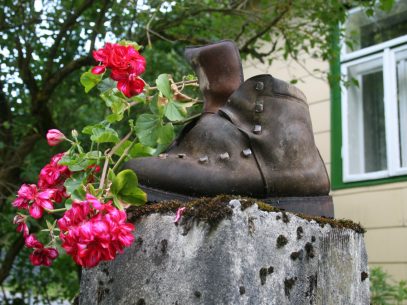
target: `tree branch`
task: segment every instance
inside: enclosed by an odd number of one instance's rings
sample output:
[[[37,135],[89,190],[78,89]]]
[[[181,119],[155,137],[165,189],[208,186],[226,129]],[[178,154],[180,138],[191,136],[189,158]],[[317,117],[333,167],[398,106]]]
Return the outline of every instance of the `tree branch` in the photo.
[[[24,239],[22,235],[20,235],[13,243],[8,251],[5,256],[0,268],[0,286],[9,274],[13,265],[15,259],[22,248],[23,248],[24,244]]]
[[[35,97],[38,91],[38,87],[30,68],[29,63],[30,65],[30,59],[32,51],[31,47],[27,42],[26,45],[26,54],[24,57],[23,48],[19,37],[18,35],[15,39],[16,46],[18,53],[18,57],[17,62],[20,74],[21,77],[28,90],[30,91],[31,96]]]
[[[94,0],[85,0],[79,7],[79,8],[70,15],[65,21],[62,25],[58,34],[48,54],[47,59],[47,64],[45,70],[45,78],[47,81],[48,76],[51,75],[52,71],[53,62],[57,54],[60,44],[62,40],[66,35],[68,30],[75,24],[77,18],[82,15],[83,12],[93,4]]]
[[[104,0],[103,6],[100,12],[99,13],[99,17],[95,23],[92,34],[90,39],[91,41],[89,52],[91,54],[93,49],[94,49],[97,36],[100,32],[100,28],[101,28],[105,19],[106,13],[110,6],[111,6],[112,2],[108,0]]]
[[[251,45],[258,39],[266,33],[281,20],[290,9],[291,7],[291,1],[288,1],[285,6],[285,8],[281,11],[279,15],[277,16],[266,25],[263,29],[258,32],[253,36],[246,41],[244,45],[240,48],[240,51],[243,52],[249,53],[250,51],[250,45]]]
[[[84,66],[90,65],[93,63],[93,59],[90,54],[88,55],[72,61],[65,65],[62,69],[57,71],[50,76],[48,80],[45,84],[43,88],[44,95],[49,97],[55,89],[62,81],[64,79],[68,76],[73,72],[83,67]]]

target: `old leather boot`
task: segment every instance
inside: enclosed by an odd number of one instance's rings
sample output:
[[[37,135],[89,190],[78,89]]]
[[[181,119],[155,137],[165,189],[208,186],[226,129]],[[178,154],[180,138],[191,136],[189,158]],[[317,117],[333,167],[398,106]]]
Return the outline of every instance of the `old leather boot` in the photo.
[[[159,157],[140,158],[129,161],[124,167],[134,169],[138,175],[141,186],[147,193],[150,201],[158,201],[166,199],[175,199],[188,200],[194,197],[213,196],[220,194],[230,194],[254,197],[290,211],[301,212],[313,215],[333,217],[333,207],[331,198],[327,195],[329,191],[329,181],[323,162],[315,145],[308,108],[304,96],[297,88],[269,75],[259,75],[246,81],[227,100],[226,105],[222,106],[216,114],[202,116],[199,120],[168,153]],[[201,84],[202,90],[213,88]]]

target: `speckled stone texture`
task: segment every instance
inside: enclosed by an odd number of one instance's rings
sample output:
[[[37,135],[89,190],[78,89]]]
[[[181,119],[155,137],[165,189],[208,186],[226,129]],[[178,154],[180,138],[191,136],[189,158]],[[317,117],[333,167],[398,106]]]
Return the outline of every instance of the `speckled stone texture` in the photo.
[[[196,222],[177,225],[173,223],[174,215],[153,214],[142,218],[136,223],[137,231],[136,243],[113,261],[83,272],[80,297],[80,305],[102,304],[107,305],[193,305],[197,304],[218,305],[224,304],[231,305],[247,304],[254,305],[314,304],[323,305],[369,305],[369,283],[366,251],[362,234],[346,229],[333,228],[329,225],[322,226],[314,221],[308,221],[289,213],[265,212],[260,210],[254,205],[242,211],[239,201],[233,200],[229,203],[233,208],[233,215],[212,228],[204,222]]]

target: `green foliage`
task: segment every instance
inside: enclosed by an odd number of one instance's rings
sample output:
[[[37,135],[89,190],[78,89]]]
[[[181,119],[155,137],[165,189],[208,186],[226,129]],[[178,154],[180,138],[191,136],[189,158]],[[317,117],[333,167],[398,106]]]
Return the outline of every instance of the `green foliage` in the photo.
[[[141,189],[137,187],[138,185],[138,180],[136,174],[131,170],[124,170],[119,173],[113,178],[112,183],[110,190],[114,197],[126,203],[133,205],[143,205],[147,200],[147,195]],[[116,203],[116,199],[114,202]]]
[[[81,75],[80,80],[81,84],[84,86],[85,90],[86,94],[87,93],[101,81],[102,77],[102,75],[96,75],[92,73],[89,70]]]
[[[390,276],[379,267],[375,267],[370,270],[369,278],[370,280],[371,302],[372,305],[400,305],[404,304],[404,301],[407,301],[407,281],[402,280],[396,283],[391,280]]]

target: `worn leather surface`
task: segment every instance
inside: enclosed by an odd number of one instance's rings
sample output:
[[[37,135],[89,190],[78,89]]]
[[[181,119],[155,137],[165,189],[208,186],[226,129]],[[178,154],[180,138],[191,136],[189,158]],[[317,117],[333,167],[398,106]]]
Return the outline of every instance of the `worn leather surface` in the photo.
[[[192,129],[165,156],[140,158],[129,161],[125,166],[134,170],[138,175],[141,185],[177,193],[198,196],[212,196],[218,194],[236,194],[254,197],[303,196],[314,196],[329,194],[329,180],[324,164],[314,142],[309,111],[304,96],[297,88],[269,75],[259,75],[246,81],[231,95],[226,104],[215,114],[202,116]],[[261,132],[254,132],[256,125],[261,127]]]
[[[198,77],[200,89],[204,96],[204,112],[208,112],[215,113],[225,103],[227,98],[243,83],[243,72],[239,52],[237,47],[232,40],[224,40],[213,44],[197,47],[190,47],[185,50],[185,56],[195,71]]]
[[[303,93],[295,87],[270,75],[258,75],[248,80],[235,92],[230,97],[226,105],[220,108],[219,112],[232,121],[235,126],[248,138],[263,178],[266,193],[271,195],[286,196],[307,196],[328,194],[330,189],[329,179],[323,162],[314,141],[309,110]]]

